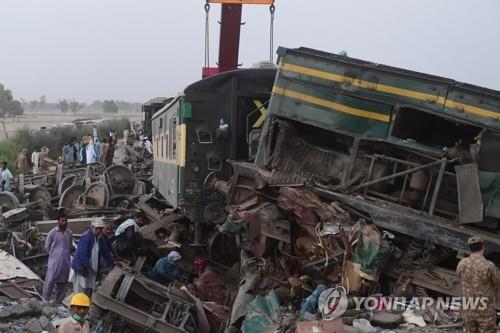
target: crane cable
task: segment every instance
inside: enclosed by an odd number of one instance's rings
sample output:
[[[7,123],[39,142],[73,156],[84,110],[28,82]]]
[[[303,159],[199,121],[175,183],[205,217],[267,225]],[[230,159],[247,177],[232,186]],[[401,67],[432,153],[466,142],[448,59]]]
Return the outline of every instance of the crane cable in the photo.
[[[269,8],[270,14],[270,57],[270,62],[273,62],[274,50],[273,52],[274,46],[274,23],[275,9],[274,0],[273,1]]]
[[[209,39],[210,41],[209,28],[209,19],[210,5],[208,0],[207,0],[205,6],[204,4],[204,9],[206,14],[205,27],[205,60],[204,58],[206,68],[209,68],[210,64],[209,60],[210,54]]]

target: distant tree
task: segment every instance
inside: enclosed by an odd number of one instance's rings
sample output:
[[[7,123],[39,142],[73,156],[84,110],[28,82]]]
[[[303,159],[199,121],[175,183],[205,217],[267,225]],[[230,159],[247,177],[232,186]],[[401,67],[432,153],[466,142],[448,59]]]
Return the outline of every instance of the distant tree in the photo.
[[[38,100],[33,100],[29,102],[30,108],[33,110],[37,109],[39,104],[37,103],[39,103]]]
[[[41,95],[43,96],[40,96],[38,104],[39,108],[42,109],[44,108],[47,102],[47,99],[45,95]]]
[[[102,103],[102,109],[104,113],[117,113],[119,108],[118,109],[118,105],[112,100],[104,100]]]
[[[100,100],[96,100],[92,102],[89,106],[90,108],[96,110],[100,110],[98,111],[102,110],[102,102]]]
[[[125,110],[129,111],[130,110],[132,106],[130,102],[122,101],[124,100],[117,100],[116,102],[117,106],[118,104],[119,110]]]
[[[0,117],[10,116],[14,117],[25,113],[20,101],[14,99],[11,91],[7,89],[0,83]]]
[[[20,101],[16,100],[12,100],[10,104],[10,107],[8,113],[7,111],[7,115],[14,117],[22,115],[24,112],[24,110],[22,106]]]
[[[56,104],[59,109],[62,113],[64,113],[68,112],[70,104],[66,99],[62,99],[64,100],[59,100],[57,104]]]
[[[75,114],[81,109],[85,107],[85,103],[80,103],[73,99],[70,103],[69,101],[69,109],[73,112],[71,113]]]

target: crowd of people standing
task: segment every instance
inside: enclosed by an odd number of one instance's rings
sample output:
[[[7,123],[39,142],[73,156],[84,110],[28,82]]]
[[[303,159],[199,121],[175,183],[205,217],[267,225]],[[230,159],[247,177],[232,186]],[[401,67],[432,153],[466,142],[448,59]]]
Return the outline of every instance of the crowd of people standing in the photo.
[[[110,131],[109,136],[102,139],[101,143],[97,137],[94,138],[90,133],[85,134],[79,144],[76,137],[72,137],[68,143],[62,148],[62,158],[63,162],[72,163],[90,164],[99,162],[107,166],[112,164],[114,152],[114,147],[116,143],[116,131]]]
[[[71,137],[68,143],[63,146],[58,161],[54,160],[49,157],[49,148],[44,146],[43,147],[35,146],[29,160],[28,155],[28,149],[24,148],[20,151],[15,161],[15,166],[19,174],[25,175],[31,172],[34,176],[49,169],[49,167],[58,163],[78,164],[90,164],[98,162],[102,163],[107,167],[113,163],[113,159],[115,147],[117,140],[116,131],[111,130],[108,136],[102,139],[102,142],[96,137],[89,133],[85,134],[79,142],[76,137]],[[8,168],[8,162],[1,162],[0,179],[0,191],[10,191],[10,183],[13,179],[13,174]]]

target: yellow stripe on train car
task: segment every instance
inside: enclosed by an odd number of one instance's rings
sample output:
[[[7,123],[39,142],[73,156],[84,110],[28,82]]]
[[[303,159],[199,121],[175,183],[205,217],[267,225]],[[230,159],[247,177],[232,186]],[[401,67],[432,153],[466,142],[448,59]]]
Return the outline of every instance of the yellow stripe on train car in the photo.
[[[372,119],[384,122],[390,122],[390,115],[383,114],[351,107],[341,104],[327,100],[308,95],[287,89],[284,89],[280,87],[274,86],[273,89],[273,93],[281,95],[298,100],[325,107],[333,109],[340,112],[360,117]]]
[[[487,118],[500,119],[500,113],[497,112],[458,102],[446,98],[446,97],[434,95],[407,89],[360,80],[356,80],[346,76],[318,70],[311,68],[280,62],[280,68],[284,70],[297,73],[341,83],[347,83],[362,88],[375,90],[380,92],[426,101],[430,101],[448,108],[454,109]]]
[[[365,89],[372,89],[381,92],[401,96],[427,101],[435,102],[435,103],[443,105],[446,99],[447,98],[431,94],[396,87],[368,81],[354,79],[350,77],[318,70],[302,66],[294,65],[286,63],[281,63],[280,68],[287,71],[298,73],[340,83],[347,83]]]

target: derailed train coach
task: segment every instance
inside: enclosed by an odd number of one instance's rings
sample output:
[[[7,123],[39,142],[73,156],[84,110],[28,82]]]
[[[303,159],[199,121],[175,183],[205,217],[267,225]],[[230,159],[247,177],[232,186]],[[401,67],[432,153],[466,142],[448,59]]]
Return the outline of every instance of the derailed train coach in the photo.
[[[154,162],[153,183],[157,189],[173,207],[181,209],[184,215],[194,222],[215,222],[224,217],[224,199],[214,193],[204,194],[203,184],[208,174],[215,174],[222,179],[228,179],[232,170],[226,160],[252,160],[256,153],[269,99],[277,69],[263,68],[250,68],[230,71],[205,78],[188,86],[182,93],[152,116],[152,135]],[[201,233],[197,232],[195,242],[202,243]]]
[[[273,170],[273,176],[281,175],[279,183],[306,184],[314,187],[316,193],[322,197],[338,201],[367,214],[378,227],[459,251],[466,248],[466,240],[470,235],[478,234],[482,236],[491,255],[500,252],[500,124],[500,92],[439,77],[382,65],[305,48],[293,49],[279,48],[279,68],[255,164],[262,169]]]

